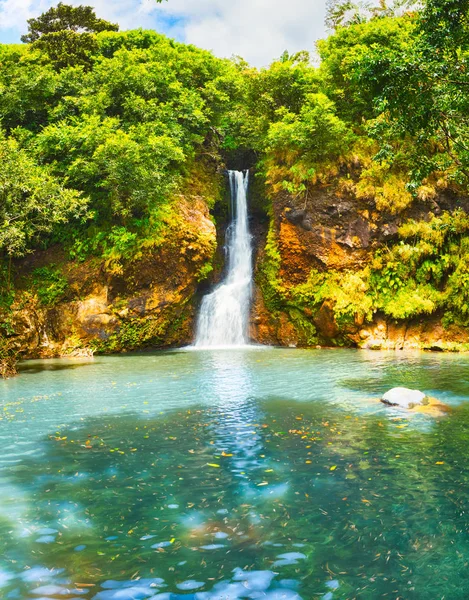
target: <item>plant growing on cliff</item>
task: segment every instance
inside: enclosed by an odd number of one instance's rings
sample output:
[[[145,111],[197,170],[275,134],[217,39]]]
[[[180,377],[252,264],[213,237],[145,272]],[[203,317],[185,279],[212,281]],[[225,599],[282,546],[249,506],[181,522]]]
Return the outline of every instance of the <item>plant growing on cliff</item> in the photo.
[[[352,133],[344,122],[336,116],[334,104],[323,94],[309,94],[306,98],[298,114],[290,112],[285,108],[279,109],[277,113],[279,120],[271,125],[267,134],[267,149],[268,157],[265,162],[266,177],[274,192],[284,188],[294,195],[306,192],[309,183],[314,183],[321,178],[321,173],[331,168],[331,161],[337,161],[342,153],[346,152],[352,139]]]
[[[51,306],[57,303],[64,295],[68,286],[68,281],[59,270],[55,269],[52,265],[48,267],[41,267],[34,270],[33,275],[33,283],[36,288],[37,294],[42,304],[46,306]]]
[[[0,329],[0,378],[8,378],[14,376],[17,372],[16,365],[18,357],[18,353],[11,338],[9,337]]]

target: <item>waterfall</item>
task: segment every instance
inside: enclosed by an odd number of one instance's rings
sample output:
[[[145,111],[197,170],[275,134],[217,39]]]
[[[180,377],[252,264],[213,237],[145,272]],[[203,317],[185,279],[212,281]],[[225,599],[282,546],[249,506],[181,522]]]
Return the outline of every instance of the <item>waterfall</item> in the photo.
[[[226,237],[227,269],[225,279],[216,287],[214,291],[203,298],[198,319],[195,347],[215,347],[240,346],[248,344],[248,331],[253,272],[252,263],[252,247],[248,224],[247,193],[249,178],[249,172],[229,171],[231,197],[232,221],[227,230]]]

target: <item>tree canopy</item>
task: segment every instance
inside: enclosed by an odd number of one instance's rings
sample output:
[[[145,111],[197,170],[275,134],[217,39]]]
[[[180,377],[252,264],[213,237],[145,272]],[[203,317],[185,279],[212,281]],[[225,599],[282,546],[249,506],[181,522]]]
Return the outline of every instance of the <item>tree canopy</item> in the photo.
[[[66,31],[71,31],[77,33],[96,33],[104,31],[119,31],[118,25],[97,17],[93,8],[89,6],[74,6],[63,4],[61,1],[57,6],[50,9],[36,18],[32,18],[28,20],[28,34],[22,36],[22,41],[26,43],[33,43],[45,35]]]
[[[420,202],[430,204],[437,195],[468,196],[469,178],[468,62],[469,58],[469,0],[425,0],[421,6],[407,0],[369,4],[331,0],[329,7],[330,36],[318,43],[319,67],[306,52],[285,53],[267,68],[255,69],[241,59],[219,59],[209,52],[171,40],[150,30],[119,32],[117,26],[97,17],[92,8],[59,5],[29,23],[28,45],[0,45],[0,141],[1,163],[0,255],[19,256],[54,243],[62,244],[71,256],[80,258],[109,246],[129,248],[129,239],[151,245],[174,197],[190,179],[199,194],[203,170],[208,164],[220,172],[227,161],[256,166],[256,183],[269,203],[280,193],[305,206],[314,186],[335,186],[340,197],[352,197],[377,214],[397,218]],[[466,230],[466,219],[435,216],[425,233],[418,223],[408,229],[416,234],[412,261],[399,258],[409,247],[408,237],[388,253],[392,260],[378,256],[375,262],[391,282],[402,282],[402,290],[413,290],[412,302],[399,304],[377,273],[364,275],[369,290],[377,280],[380,287],[363,305],[378,306],[397,319],[451,303],[461,312],[468,302],[457,302],[441,282],[450,282],[453,290],[463,278],[464,250],[454,248],[450,233],[441,241],[439,229],[462,236]],[[437,260],[435,252],[444,252],[444,262],[426,264]]]
[[[56,225],[65,223],[70,219],[85,216],[87,201],[78,191],[64,188],[46,169],[40,166],[12,139],[7,140],[0,135],[0,249],[10,256],[23,256],[32,245],[40,240],[40,236],[51,232]]]

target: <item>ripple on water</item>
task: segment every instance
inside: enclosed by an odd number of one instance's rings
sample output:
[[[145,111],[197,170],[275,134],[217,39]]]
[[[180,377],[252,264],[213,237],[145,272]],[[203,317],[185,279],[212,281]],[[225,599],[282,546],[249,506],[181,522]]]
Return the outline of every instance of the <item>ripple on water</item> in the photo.
[[[162,600],[299,600],[352,598],[365,579],[370,598],[391,596],[433,598],[450,597],[458,600],[467,596],[466,561],[469,554],[469,497],[457,492],[469,486],[469,473],[463,461],[469,439],[469,412],[462,403],[469,397],[468,357],[419,357],[409,360],[360,353],[268,350],[261,353],[169,353],[121,358],[100,358],[85,368],[28,375],[4,384],[9,401],[21,401],[22,421],[2,420],[3,460],[17,461],[0,466],[0,546],[4,568],[0,573],[0,598],[83,597],[101,600],[132,600],[151,598]],[[391,384],[414,382],[424,390],[433,389],[457,409],[444,420],[391,413],[375,399]],[[325,565],[333,565],[341,580],[332,579]],[[46,569],[44,565],[66,567],[65,572]],[[67,587],[81,581],[91,587]],[[156,573],[161,579],[143,579]]]

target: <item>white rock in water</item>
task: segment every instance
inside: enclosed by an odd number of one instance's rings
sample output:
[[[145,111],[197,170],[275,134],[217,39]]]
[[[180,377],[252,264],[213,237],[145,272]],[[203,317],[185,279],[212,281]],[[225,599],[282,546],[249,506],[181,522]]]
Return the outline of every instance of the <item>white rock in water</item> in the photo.
[[[418,390],[413,390],[401,387],[397,387],[390,390],[383,395],[381,401],[387,404],[404,408],[411,408],[415,406],[422,405],[426,395],[422,392]]]

